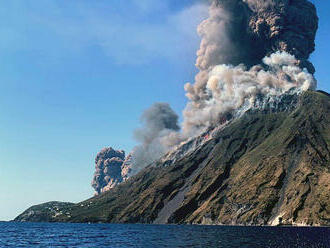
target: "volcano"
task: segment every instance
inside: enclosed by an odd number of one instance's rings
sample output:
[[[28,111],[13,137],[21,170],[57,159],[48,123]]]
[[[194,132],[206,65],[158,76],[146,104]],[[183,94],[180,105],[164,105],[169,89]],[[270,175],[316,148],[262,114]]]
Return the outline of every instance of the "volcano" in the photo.
[[[274,102],[263,99],[263,107],[257,106],[247,111],[239,117],[223,120],[206,132],[185,142],[129,179],[109,191],[77,204],[53,202],[32,207],[17,217],[15,221],[85,222],[101,223],[210,224],[241,225],[330,225],[330,98],[327,92],[307,91],[301,94],[283,95]]]

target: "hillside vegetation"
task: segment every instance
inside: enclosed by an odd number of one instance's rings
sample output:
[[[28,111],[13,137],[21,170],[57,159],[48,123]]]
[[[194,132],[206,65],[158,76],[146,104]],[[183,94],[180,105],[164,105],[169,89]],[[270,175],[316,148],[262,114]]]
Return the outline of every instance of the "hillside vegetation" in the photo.
[[[37,213],[30,215],[23,214],[17,217],[15,221],[98,222],[121,223],[170,223],[264,225],[330,225],[330,98],[327,93],[309,91],[300,96],[296,107],[275,111],[270,110],[250,111],[227,126],[214,137],[167,167],[160,161],[148,167],[135,176],[110,191],[77,204],[68,204],[61,209],[62,213],[50,218],[36,218]]]

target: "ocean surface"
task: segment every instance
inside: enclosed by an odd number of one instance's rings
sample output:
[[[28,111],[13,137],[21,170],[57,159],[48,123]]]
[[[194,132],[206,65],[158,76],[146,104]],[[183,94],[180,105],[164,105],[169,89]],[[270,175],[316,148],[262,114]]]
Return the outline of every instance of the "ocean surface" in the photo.
[[[90,247],[193,247],[222,247],[226,248],[237,247],[249,247],[253,248],[272,247],[306,247],[310,248],[315,247],[330,247],[330,228],[314,228],[274,227],[236,227],[214,226],[153,225],[87,224],[16,223],[10,222],[0,222],[0,247],[65,247],[77,247],[81,248]]]

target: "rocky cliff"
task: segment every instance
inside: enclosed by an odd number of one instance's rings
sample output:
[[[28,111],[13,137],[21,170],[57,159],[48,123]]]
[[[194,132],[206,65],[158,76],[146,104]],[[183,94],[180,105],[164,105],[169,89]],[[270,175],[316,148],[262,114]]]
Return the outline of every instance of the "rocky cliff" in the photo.
[[[330,98],[327,93],[309,91],[302,94],[283,97],[274,103],[263,100],[264,107],[257,106],[239,117],[225,120],[198,137],[188,141],[136,175],[109,191],[77,204],[65,206],[52,217],[51,221],[66,222],[150,223],[228,224],[241,225],[330,225]],[[19,221],[49,221],[37,212],[33,212],[29,209],[14,220]],[[46,211],[52,211],[40,205]]]

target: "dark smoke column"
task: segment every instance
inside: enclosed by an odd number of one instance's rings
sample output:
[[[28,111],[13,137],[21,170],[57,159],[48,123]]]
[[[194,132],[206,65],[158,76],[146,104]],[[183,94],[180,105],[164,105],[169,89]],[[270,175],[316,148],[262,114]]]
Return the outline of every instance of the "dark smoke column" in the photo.
[[[308,60],[310,55],[315,49],[315,38],[318,27],[318,18],[315,6],[309,0],[270,0],[266,1],[256,0],[245,0],[250,8],[250,13],[248,17],[249,31],[254,39],[259,41],[259,44],[263,43],[265,55],[270,55],[270,53],[278,51],[285,51],[295,56],[299,61],[299,66],[303,68],[307,68],[310,73],[315,73],[315,68]]]
[[[204,128],[217,123],[220,114],[228,110],[228,104],[232,110],[241,107],[246,100],[253,100],[249,95],[255,96],[256,93],[268,94],[267,83],[262,83],[259,77],[255,79],[256,87],[254,93],[246,95],[247,89],[238,92],[236,86],[240,86],[247,81],[242,80],[233,88],[232,83],[238,80],[225,80],[224,76],[221,80],[210,80],[210,74],[218,67],[218,76],[221,72],[219,66],[223,65],[234,66],[245,65],[239,70],[246,71],[251,70],[251,74],[262,69],[266,74],[277,68],[269,68],[273,65],[280,66],[286,65],[295,66],[297,71],[307,69],[312,75],[315,71],[314,66],[309,62],[309,57],[315,48],[315,38],[318,26],[318,18],[315,6],[307,0],[213,0],[209,10],[209,18],[203,21],[198,28],[198,32],[202,40],[197,55],[196,65],[199,70],[194,83],[185,84],[186,95],[189,100],[184,111],[183,133],[189,137],[198,133]],[[295,57],[294,62],[284,61],[282,56],[272,55],[277,54],[289,54]],[[276,59],[269,64],[265,63],[264,57],[271,57]],[[221,82],[227,86],[222,89],[218,87]],[[315,87],[316,83],[311,83],[311,89]],[[276,89],[279,85],[273,84],[272,88]],[[289,76],[287,81],[295,81]],[[219,90],[210,92],[211,88]],[[282,80],[278,76],[278,83]],[[282,86],[283,94],[286,90]],[[233,101],[235,95],[239,97]],[[284,73],[276,72],[280,75]]]
[[[225,31],[227,35],[229,46],[226,44],[231,54],[224,56],[224,50],[218,50],[222,53],[217,54],[214,62],[219,64],[223,63],[236,65],[242,63],[249,66],[261,63],[261,59],[277,51],[285,51],[295,56],[299,61],[300,66],[308,69],[311,74],[315,72],[314,66],[308,61],[310,54],[315,50],[315,38],[318,27],[318,18],[315,6],[307,0],[215,0],[214,8],[220,8],[225,12],[227,16],[225,20],[223,15],[217,18],[222,18]]]
[[[97,194],[107,191],[123,181],[122,173],[122,166],[125,159],[125,152],[121,150],[115,150],[110,147],[109,148],[105,148],[100,151],[97,155],[95,159],[95,168],[96,170],[92,182],[92,186],[95,190]]]
[[[210,99],[206,87],[209,73],[216,65],[225,64],[237,65],[242,64],[251,67],[258,64],[263,64],[262,59],[278,51],[286,52],[296,57],[299,67],[306,68],[311,73],[315,72],[314,66],[308,61],[310,54],[315,50],[315,38],[318,27],[318,18],[315,6],[307,0],[213,0],[209,12],[209,18],[201,23],[198,28],[198,32],[202,39],[196,62],[197,67],[200,71],[196,76],[194,85],[188,84],[185,87],[187,93],[187,97],[198,107],[202,106],[201,101]]]

